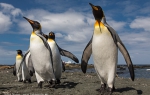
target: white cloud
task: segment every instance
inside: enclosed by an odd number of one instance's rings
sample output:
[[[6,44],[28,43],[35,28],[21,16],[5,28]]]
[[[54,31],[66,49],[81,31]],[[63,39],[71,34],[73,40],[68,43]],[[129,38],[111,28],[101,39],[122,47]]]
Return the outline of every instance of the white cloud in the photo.
[[[137,18],[131,22],[130,26],[131,28],[140,29],[144,29],[146,31],[150,31],[150,27],[149,20],[150,22],[150,17],[139,17]]]
[[[89,14],[85,14],[81,12],[77,12],[73,10],[69,10],[65,12],[59,13],[54,13],[41,9],[34,9],[26,12],[24,12],[24,16],[25,16],[30,19],[39,21],[41,23],[43,32],[47,34],[51,31],[58,33],[60,34],[55,36],[61,37],[63,36],[67,41],[80,42],[84,42],[92,37],[92,35],[94,27],[94,20],[93,15]],[[30,24],[26,21],[25,20],[23,21],[19,21],[21,22],[17,24],[20,26],[20,33],[27,34],[31,34],[32,28]],[[121,31],[119,30],[123,29],[126,24],[125,22],[121,22],[117,21],[114,20],[109,18],[108,21],[108,23],[117,31]],[[34,13],[34,14],[31,13],[35,12]],[[29,27],[31,28],[26,28]]]
[[[12,56],[16,55],[16,51],[12,51],[4,49],[5,48],[0,47],[0,56],[1,58],[4,57],[8,56],[6,57],[11,56]]]
[[[150,40],[149,35],[150,37],[150,33],[148,32],[137,32],[139,33],[135,32],[130,33],[126,32],[128,33],[122,33],[121,32],[120,37],[125,45],[126,47],[127,45],[129,49],[130,48],[131,51],[135,53],[133,54],[140,54],[142,52],[149,50],[150,44],[149,45]]]
[[[122,21],[118,21],[109,16],[107,18],[106,16],[106,21],[114,30],[118,32],[122,31],[127,24],[127,22]]]
[[[63,35],[64,38],[69,41],[81,42],[82,41],[86,40],[87,37],[86,36],[90,33],[92,34],[93,31],[94,19],[93,20],[91,16],[87,15],[89,14],[86,15],[82,13],[73,11],[74,10],[69,10],[65,12],[61,13],[53,13],[40,9],[34,9],[36,10],[31,10],[26,12],[24,12],[24,16],[25,16],[30,19],[39,21],[41,23],[43,32],[47,34],[51,31],[58,33],[60,33],[59,35],[57,34],[59,37]],[[23,20],[25,21],[20,21],[18,24],[20,28],[20,33],[27,34],[31,34],[32,28],[30,24],[27,21]],[[31,15],[31,13],[34,11],[34,14]],[[29,27],[31,28],[26,28]],[[60,35],[61,33],[62,35]],[[91,34],[90,36],[92,36]]]
[[[0,31],[1,29],[0,33],[4,33],[9,30],[13,22],[13,18],[14,20],[16,16],[20,14],[21,14],[21,10],[17,8],[16,8],[10,4],[4,3],[0,3]]]
[[[123,31],[121,30],[125,27],[126,23],[126,22],[117,21],[113,20],[108,20],[108,23],[114,30],[120,32],[118,31]]]
[[[60,33],[55,33],[56,37],[63,37],[64,35]]]
[[[10,17],[6,15],[4,15],[1,11],[0,14],[0,31],[1,29],[0,33],[4,33],[5,31],[9,30],[10,27],[12,23]]]
[[[0,3],[0,5],[4,10],[8,10],[15,9],[13,8],[15,7],[10,4],[4,3]]]
[[[16,16],[23,13],[21,11],[19,8],[16,8],[10,4],[4,3],[0,3],[0,7],[3,8],[0,10],[4,13],[8,13],[6,14],[11,15],[15,17]]]
[[[149,35],[150,37],[150,33],[148,32],[141,31],[137,32],[132,31],[132,32],[119,33],[119,35],[122,41],[126,47],[131,57],[133,64],[149,64],[150,61],[148,57],[149,57],[150,53],[149,49],[150,47],[150,43],[149,45],[150,40]],[[123,57],[121,53],[119,53],[119,63],[122,63],[126,64]]]

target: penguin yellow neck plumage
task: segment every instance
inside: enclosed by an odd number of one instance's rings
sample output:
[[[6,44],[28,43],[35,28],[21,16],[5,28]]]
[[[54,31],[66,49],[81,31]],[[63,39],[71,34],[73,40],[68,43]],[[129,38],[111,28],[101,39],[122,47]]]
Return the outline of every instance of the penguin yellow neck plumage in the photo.
[[[36,35],[34,31],[32,31],[31,35]]]
[[[109,33],[110,34],[108,29],[106,29],[108,28],[104,25],[105,24],[100,21],[97,21],[96,19],[94,26],[94,33],[95,35],[99,35],[103,33]]]
[[[48,41],[49,42],[56,42],[54,40],[49,38]]]
[[[23,58],[22,57],[22,55],[18,54],[17,54],[16,58],[19,59]]]
[[[97,28],[101,27],[101,28],[105,27],[103,23],[96,20],[94,27]]]
[[[34,30],[31,34],[30,38],[30,42],[34,42],[43,43],[42,39],[35,33],[35,32]]]

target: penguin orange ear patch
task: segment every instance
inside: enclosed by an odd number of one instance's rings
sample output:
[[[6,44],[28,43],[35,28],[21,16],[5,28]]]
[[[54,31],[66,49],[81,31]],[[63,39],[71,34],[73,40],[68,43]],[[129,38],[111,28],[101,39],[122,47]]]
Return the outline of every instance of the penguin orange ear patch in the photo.
[[[33,24],[34,22],[32,20],[28,20],[29,22]]]
[[[98,8],[94,6],[91,7],[95,10],[98,10]]]

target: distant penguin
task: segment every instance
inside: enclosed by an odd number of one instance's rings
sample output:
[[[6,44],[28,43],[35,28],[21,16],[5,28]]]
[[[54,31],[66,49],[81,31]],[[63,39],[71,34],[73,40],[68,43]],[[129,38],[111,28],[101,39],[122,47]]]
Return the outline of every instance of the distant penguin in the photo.
[[[134,76],[135,78],[134,71],[134,70],[132,62],[130,56],[128,52],[118,35],[113,28],[109,26],[106,22],[105,16],[103,11],[101,7],[99,6],[94,6],[94,5],[90,3],[91,6],[93,10],[93,14],[95,18],[94,32],[92,37],[90,41],[84,49],[81,61],[81,68],[84,73],[86,73],[87,65],[88,61],[90,57],[91,53],[93,54],[94,66],[98,76],[99,77],[101,81],[101,85],[100,92],[103,93],[103,92],[106,88],[106,84],[108,86],[107,93],[111,94],[114,90],[115,89],[114,84],[116,72],[118,56],[118,47],[124,57],[130,72],[131,78],[134,82]]]
[[[15,77],[17,74],[18,81],[21,82],[22,82],[22,69],[19,70],[19,67],[23,58],[22,50],[17,50],[16,61],[14,65],[13,73]]]
[[[62,68],[64,71],[65,69],[64,65],[61,59],[61,56],[59,55],[63,54],[63,55],[68,57],[72,59],[77,62],[78,62],[78,61],[77,57],[70,52],[62,49],[58,46],[55,40],[55,34],[52,32],[50,32],[48,36],[48,40],[47,41],[51,49],[53,57],[52,56],[53,60],[53,65],[55,76],[57,81],[56,81],[59,85],[62,72]]]
[[[49,82],[53,81],[54,84],[55,82],[55,77],[53,67],[52,53],[48,43],[47,42],[44,36],[43,37],[43,32],[42,32],[40,23],[36,21],[31,20],[25,17],[24,17],[31,25],[33,29],[33,32],[31,33],[30,40],[30,45],[29,50],[31,54],[31,59],[33,64],[34,70],[35,68],[35,73],[38,84],[38,87],[42,88],[42,85],[43,81],[47,81]]]

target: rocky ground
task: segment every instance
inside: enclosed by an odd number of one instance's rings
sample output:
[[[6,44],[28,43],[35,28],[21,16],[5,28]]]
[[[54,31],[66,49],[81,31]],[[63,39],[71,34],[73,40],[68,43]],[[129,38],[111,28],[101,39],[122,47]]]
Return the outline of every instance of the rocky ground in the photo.
[[[90,73],[84,74],[81,72],[68,72],[66,71],[62,73],[61,83],[55,88],[50,88],[48,87],[48,83],[43,83],[43,89],[37,88],[37,83],[34,75],[32,78],[32,83],[26,83],[18,82],[16,76],[13,76],[12,71],[12,67],[5,69],[4,68],[0,70],[0,95],[23,95],[46,95],[100,95],[98,91],[97,91],[100,87],[100,81],[97,76],[96,73]],[[127,78],[124,78],[116,77],[115,85],[116,89],[114,93],[111,95],[150,95],[150,79],[138,79],[136,77],[134,82]]]

